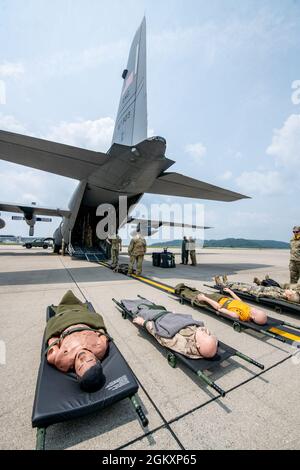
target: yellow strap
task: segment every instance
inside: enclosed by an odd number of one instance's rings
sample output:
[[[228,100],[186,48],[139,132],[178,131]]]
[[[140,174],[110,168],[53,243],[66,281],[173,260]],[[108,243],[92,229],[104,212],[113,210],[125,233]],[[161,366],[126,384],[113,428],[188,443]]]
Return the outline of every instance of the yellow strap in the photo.
[[[292,334],[280,329],[273,327],[268,330],[269,331],[276,334],[287,338],[294,341],[299,342],[300,342],[300,336]]]

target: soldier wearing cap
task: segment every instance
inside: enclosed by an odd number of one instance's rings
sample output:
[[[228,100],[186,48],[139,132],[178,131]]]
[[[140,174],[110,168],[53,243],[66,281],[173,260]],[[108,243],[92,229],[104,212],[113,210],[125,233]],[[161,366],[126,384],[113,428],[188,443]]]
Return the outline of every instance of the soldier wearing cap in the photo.
[[[294,235],[290,243],[290,262],[289,266],[290,272],[290,280],[291,284],[296,284],[300,278],[300,226],[295,226],[293,229],[293,233]]]

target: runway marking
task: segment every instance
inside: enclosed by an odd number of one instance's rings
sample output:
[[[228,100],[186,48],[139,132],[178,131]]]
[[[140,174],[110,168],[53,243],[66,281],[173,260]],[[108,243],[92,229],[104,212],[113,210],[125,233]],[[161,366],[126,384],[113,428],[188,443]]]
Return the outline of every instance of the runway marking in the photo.
[[[160,289],[167,291],[174,294],[175,293],[175,289],[167,286],[158,282],[150,280],[150,279],[139,276],[132,274],[131,277],[135,278],[141,281],[159,288]]]

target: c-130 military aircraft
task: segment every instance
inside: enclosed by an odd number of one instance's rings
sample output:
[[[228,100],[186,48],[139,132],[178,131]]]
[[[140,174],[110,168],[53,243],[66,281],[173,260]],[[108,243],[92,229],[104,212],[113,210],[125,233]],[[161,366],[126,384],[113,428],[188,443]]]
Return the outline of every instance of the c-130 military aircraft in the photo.
[[[30,227],[30,235],[33,235],[35,221],[50,221],[37,216],[60,216],[64,218],[54,234],[54,251],[58,253],[61,248],[63,239],[66,245],[80,247],[84,245],[84,231],[88,223],[92,231],[92,245],[100,246],[96,234],[96,228],[99,218],[96,214],[96,209],[101,203],[112,204],[117,210],[117,224],[119,228],[133,220],[139,224],[146,224],[148,236],[159,227],[169,222],[155,221],[132,218],[128,212],[122,221],[118,213],[119,196],[128,197],[128,207],[132,207],[140,200],[144,193],[223,201],[233,201],[248,197],[174,172],[166,172],[175,162],[166,157],[166,140],[160,136],[147,138],[146,50],[146,22],[144,18],[134,37],[130,50],[127,67],[122,74],[123,84],[111,147],[106,154],[5,131],[0,131],[0,158],[7,161],[78,180],[79,183],[70,201],[68,210],[45,208],[20,204],[12,204],[0,203],[0,210],[4,211],[22,213],[13,219],[24,219]],[[182,224],[168,223],[173,226]]]

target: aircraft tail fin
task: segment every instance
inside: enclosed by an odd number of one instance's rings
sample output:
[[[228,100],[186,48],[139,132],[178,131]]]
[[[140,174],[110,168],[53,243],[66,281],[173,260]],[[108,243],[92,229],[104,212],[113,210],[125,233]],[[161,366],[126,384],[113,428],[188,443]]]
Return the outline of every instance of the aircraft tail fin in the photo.
[[[134,37],[130,50],[128,60],[127,67],[123,72],[122,76],[123,80],[123,84],[114,132],[112,143],[116,143],[130,146],[139,143],[147,138],[147,103],[146,80],[146,21],[144,17],[142,22]]]

